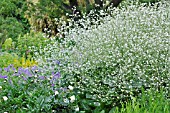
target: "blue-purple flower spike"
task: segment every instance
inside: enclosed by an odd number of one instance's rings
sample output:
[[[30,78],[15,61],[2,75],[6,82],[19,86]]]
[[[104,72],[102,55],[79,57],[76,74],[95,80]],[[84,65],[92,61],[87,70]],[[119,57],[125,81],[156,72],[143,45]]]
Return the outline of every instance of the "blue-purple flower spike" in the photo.
[[[25,75],[26,74],[28,77],[32,77],[32,74],[29,69],[26,69],[23,71]]]
[[[45,80],[45,77],[43,76],[39,76],[39,79],[44,80]]]
[[[53,79],[59,79],[61,77],[60,72],[56,72],[55,75],[53,71],[52,73],[53,77]]]
[[[4,76],[0,74],[0,78],[5,79],[9,78],[7,77],[9,76],[4,75]]]
[[[9,72],[11,67],[9,66],[5,68],[4,67],[4,71]]]

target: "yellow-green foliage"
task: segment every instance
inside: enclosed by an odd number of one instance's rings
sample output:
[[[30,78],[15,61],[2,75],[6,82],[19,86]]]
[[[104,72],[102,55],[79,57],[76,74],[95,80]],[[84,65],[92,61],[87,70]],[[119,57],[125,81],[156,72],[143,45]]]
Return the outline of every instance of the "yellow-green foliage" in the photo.
[[[17,68],[18,67],[30,67],[36,65],[38,65],[38,63],[32,59],[31,58],[25,59],[25,57],[21,57],[21,58],[16,55],[17,54],[3,53],[4,54],[0,55],[0,68],[6,67],[10,65],[11,64],[15,65],[13,66]]]
[[[13,39],[9,38],[8,39],[7,38],[2,46],[3,49],[8,50],[12,48],[13,48],[14,45],[12,40]]]

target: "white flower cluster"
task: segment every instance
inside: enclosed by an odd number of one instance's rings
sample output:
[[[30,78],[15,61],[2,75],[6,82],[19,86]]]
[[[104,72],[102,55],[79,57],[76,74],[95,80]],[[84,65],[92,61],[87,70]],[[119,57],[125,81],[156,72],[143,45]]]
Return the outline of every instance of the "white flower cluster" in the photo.
[[[164,2],[160,3],[158,7],[150,6],[140,6],[133,5],[119,9],[115,9],[110,16],[100,18],[104,23],[100,25],[94,25],[90,27],[88,23],[92,19],[85,19],[87,20],[81,24],[85,26],[87,22],[88,29],[85,29],[78,26],[74,28],[69,30],[65,35],[65,40],[61,43],[56,42],[52,45],[48,45],[44,50],[44,56],[38,56],[41,62],[42,67],[55,68],[59,65],[54,65],[53,61],[57,60],[61,61],[60,68],[63,72],[70,74],[65,78],[69,78],[67,82],[73,83],[76,86],[72,86],[78,88],[83,92],[84,91],[89,92],[89,98],[100,100],[104,102],[111,101],[109,100],[128,98],[131,91],[134,93],[132,94],[139,93],[141,87],[148,88],[158,88],[163,87],[169,91],[170,84],[169,83],[170,78],[169,71],[169,66],[170,62],[169,55],[170,51],[169,47],[170,43],[170,5],[169,1]],[[47,60],[48,58],[51,62],[42,62]]]

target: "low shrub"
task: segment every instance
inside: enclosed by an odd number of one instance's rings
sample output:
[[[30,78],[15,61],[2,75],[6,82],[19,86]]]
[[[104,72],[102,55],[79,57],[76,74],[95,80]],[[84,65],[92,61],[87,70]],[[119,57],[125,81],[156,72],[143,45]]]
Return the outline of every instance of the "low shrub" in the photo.
[[[132,5],[120,9],[116,9],[112,12],[112,16],[107,16],[103,18],[99,18],[105,23],[98,26],[92,26],[87,29],[83,29],[77,25],[77,28],[70,29],[68,33],[65,34],[66,40],[61,44],[55,43],[44,48],[44,55],[36,57],[41,68],[48,68],[48,72],[59,69],[61,73],[63,86],[67,86],[72,85],[75,89],[75,93],[80,110],[91,112],[98,106],[103,106],[108,109],[112,106],[119,106],[121,102],[125,102],[129,100],[131,96],[136,96],[140,94],[142,86],[146,90],[152,88],[158,90],[163,87],[165,88],[168,97],[169,91],[168,89],[169,85],[168,59],[169,37],[169,27],[167,26],[169,22],[168,16],[170,11],[168,5],[169,1],[161,2],[159,8],[155,6],[145,6],[145,4],[141,4],[140,6]],[[88,19],[81,24],[84,26],[88,25],[90,19]],[[75,46],[66,46],[71,42],[75,42]],[[60,66],[56,65],[56,60],[60,62]]]
[[[20,56],[24,56],[23,55],[27,58],[30,54],[32,56],[34,55],[34,51],[38,52],[38,51],[41,47],[42,49],[48,44],[52,41],[51,40],[46,38],[46,36],[41,33],[35,32],[32,32],[28,33],[22,36],[19,36],[17,40],[16,45],[15,47],[17,51],[18,51]],[[35,48],[33,49],[32,50],[31,52],[31,47],[32,48]]]
[[[31,58],[25,59],[25,57],[18,57],[18,55],[14,53],[10,53],[4,52],[5,53],[1,53],[0,58],[0,68],[8,67],[10,64],[13,64],[15,68],[22,67],[26,67],[24,68],[29,67],[39,64],[36,62],[36,61]]]
[[[7,50],[14,49],[14,45],[15,46],[11,38],[8,38],[8,40],[7,38],[2,46],[2,49]]]
[[[30,57],[34,56],[34,52],[39,52],[40,47],[41,49],[45,47],[48,44],[52,43],[51,39],[48,39],[45,34],[36,32],[31,32],[29,33],[28,33],[24,35],[20,35],[16,40],[17,41],[13,41],[12,38],[7,38],[2,46],[2,51],[7,51],[11,53],[11,52],[16,53],[21,57],[24,56],[26,58],[32,58]],[[55,37],[52,39],[56,39]]]
[[[0,73],[1,71],[0,78],[0,106],[1,112],[14,112],[12,111],[21,112],[60,112],[64,113],[73,112],[73,111],[70,104],[69,106],[70,101],[74,102],[75,101],[75,97],[72,93],[72,87],[70,86],[66,86],[64,87],[55,85],[55,83],[60,83],[60,72],[56,71],[52,73],[48,73],[49,76],[45,75],[44,70],[39,68],[36,66],[24,68],[20,68],[16,69],[13,65],[9,65],[8,67],[1,69],[0,67]]]

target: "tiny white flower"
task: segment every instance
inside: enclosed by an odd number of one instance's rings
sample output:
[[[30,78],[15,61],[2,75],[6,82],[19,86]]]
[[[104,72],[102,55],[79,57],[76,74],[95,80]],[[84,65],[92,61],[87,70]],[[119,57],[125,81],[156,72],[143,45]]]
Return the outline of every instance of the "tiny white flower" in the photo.
[[[2,89],[2,86],[0,86],[0,89]]]
[[[75,111],[79,111],[79,107],[76,107]]]
[[[57,91],[55,91],[55,95],[58,95],[60,93]]]
[[[75,89],[73,87],[69,85],[68,88],[71,90]]]
[[[7,101],[9,99],[5,96],[3,96],[4,101]]]
[[[9,112],[5,112],[3,113],[7,113]]]
[[[74,95],[70,97],[70,101],[72,104],[75,100],[75,95]]]
[[[69,103],[69,101],[67,98],[65,99],[64,100],[65,103]]]

